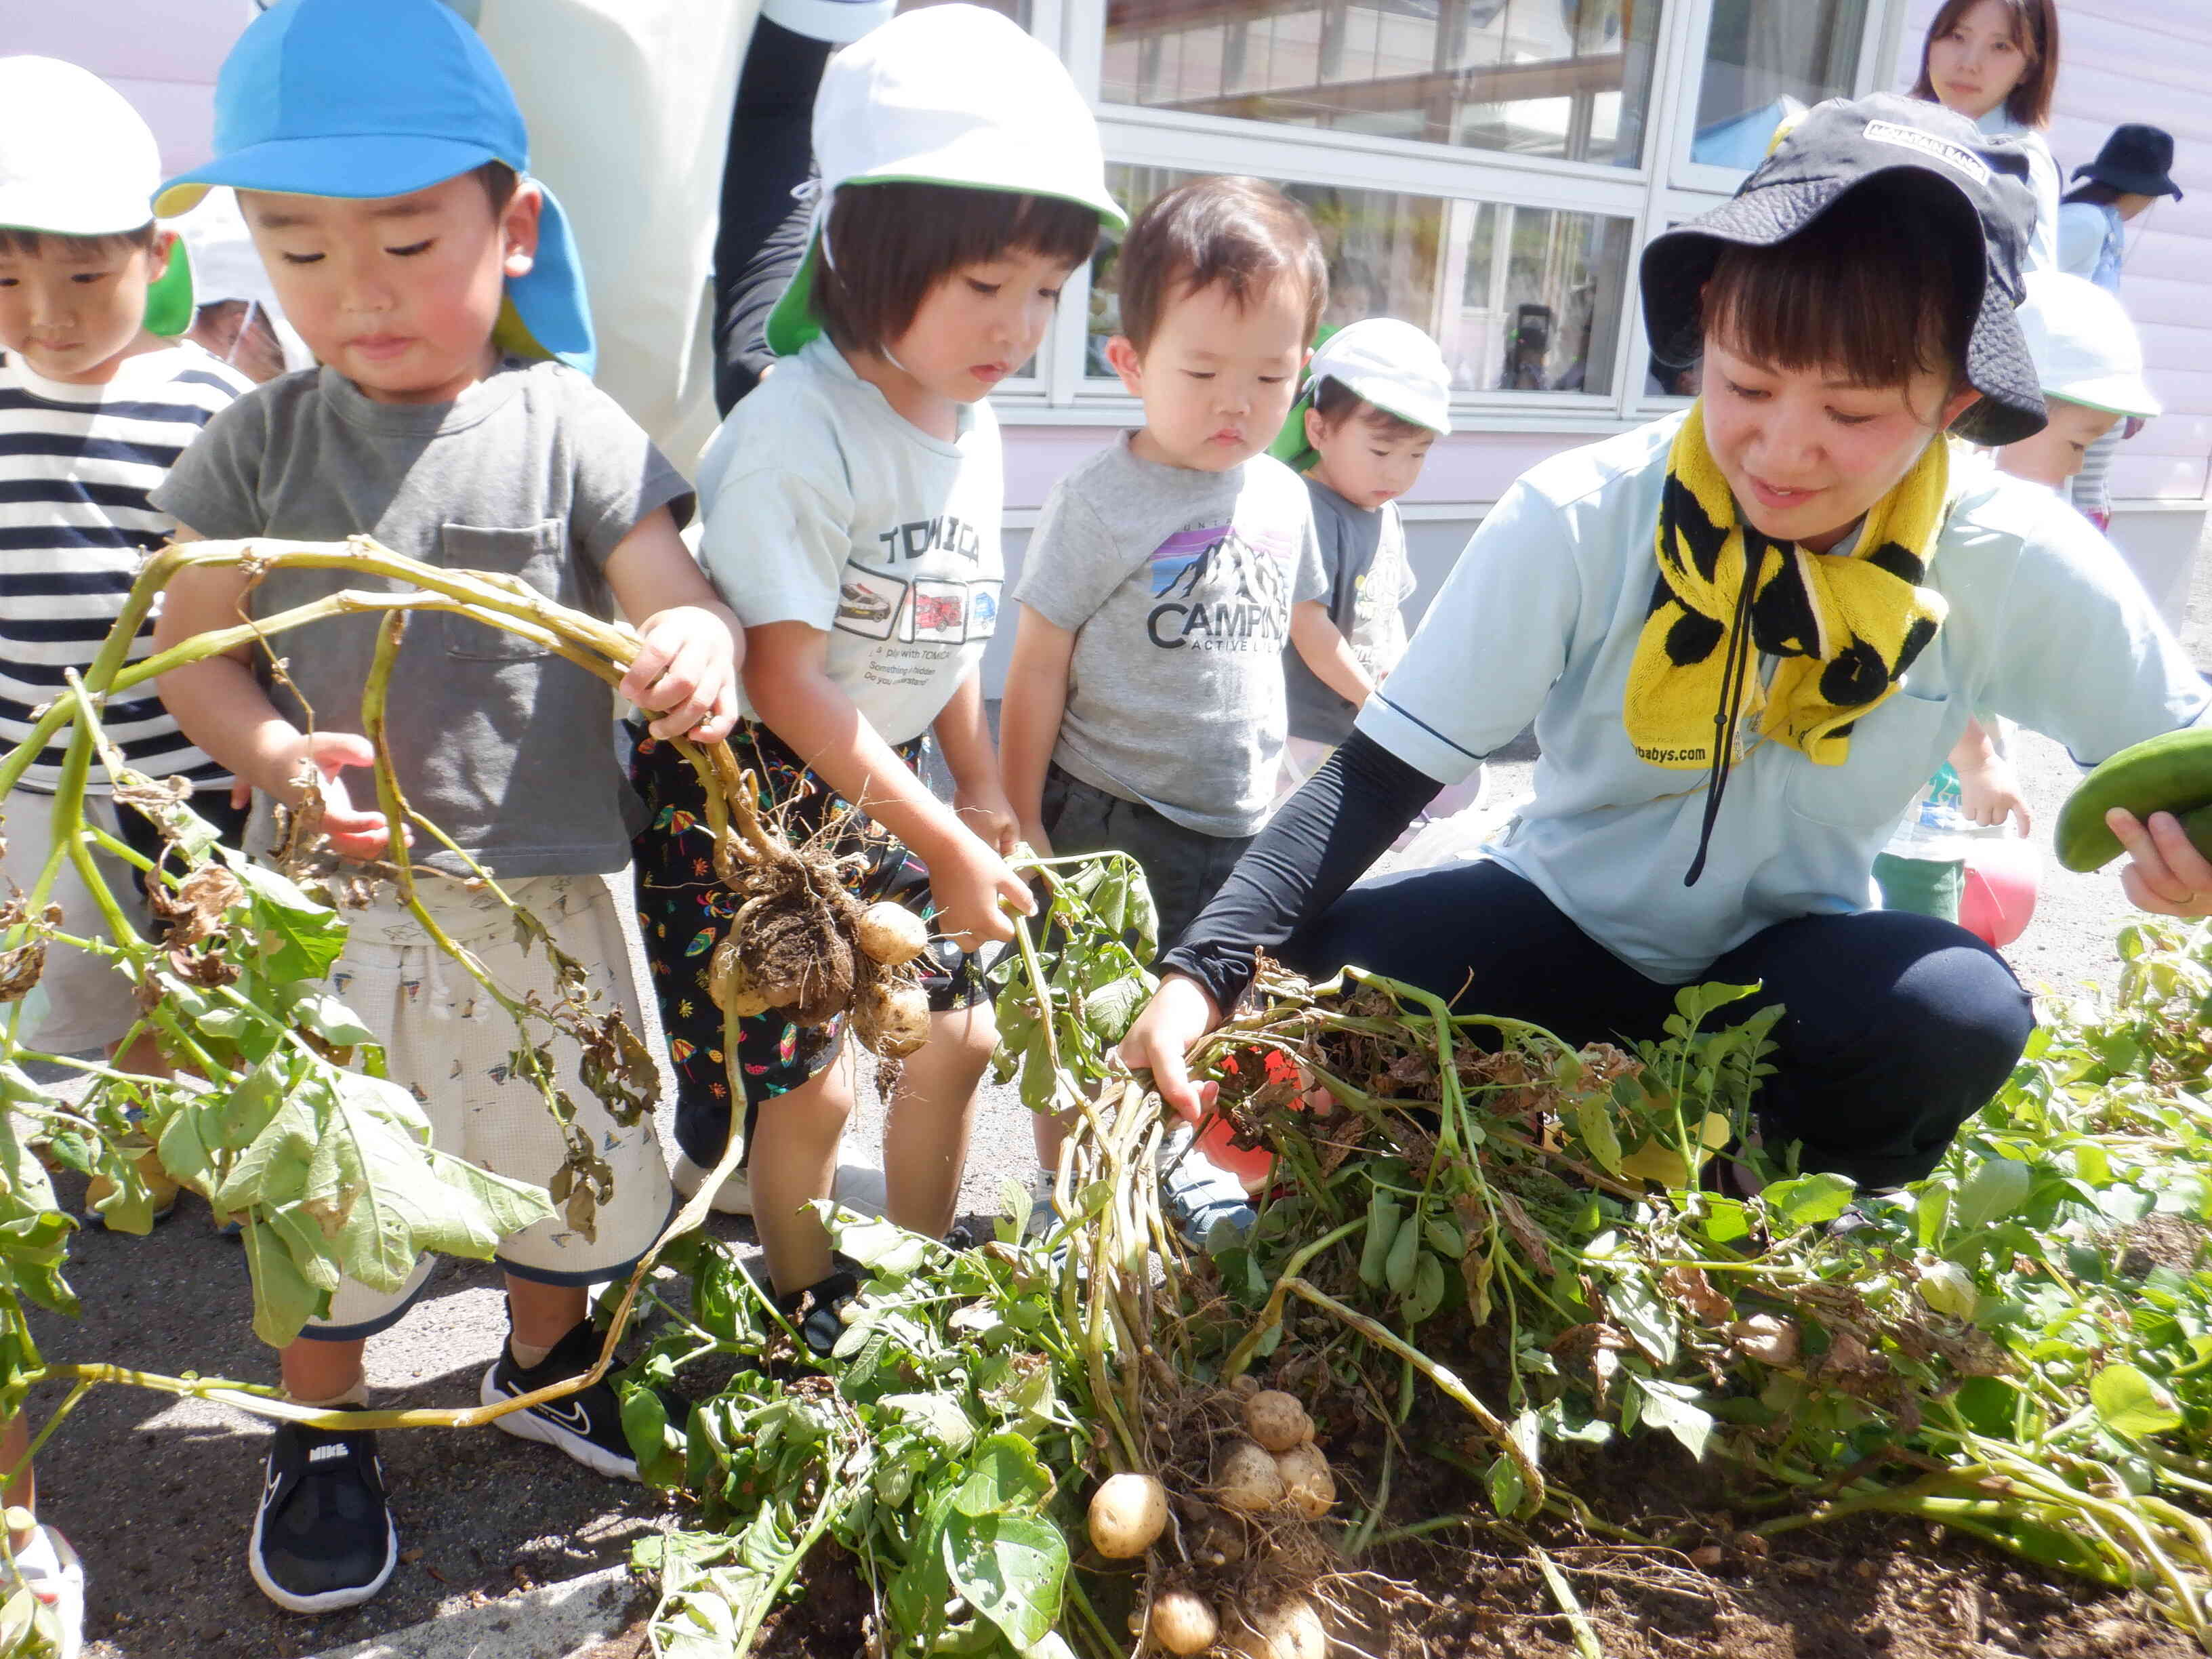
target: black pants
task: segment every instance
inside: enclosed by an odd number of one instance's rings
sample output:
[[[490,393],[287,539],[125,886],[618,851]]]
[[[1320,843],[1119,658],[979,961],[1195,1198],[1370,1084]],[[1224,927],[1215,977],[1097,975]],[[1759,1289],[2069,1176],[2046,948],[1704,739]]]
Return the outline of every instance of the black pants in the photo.
[[[1801,1142],[1802,1168],[1841,1172],[1869,1188],[1891,1187],[1929,1175],[1957,1130],[2006,1080],[2034,1026],[2031,1000],[1998,953],[1956,925],[1910,912],[1873,911],[1802,918],[1771,926],[1714,962],[1701,980],[1763,986],[1763,993],[1719,1012],[1723,1020],[1780,1002],[1787,1012],[1774,1029],[1776,1071],[1755,1097],[1768,1140]],[[1287,944],[1287,964],[1312,976],[1350,963],[1454,1000],[1456,1009],[1535,1022],[1571,1043],[1660,1037],[1677,988],[1650,980],[1596,945],[1530,883],[1493,862],[1480,860],[1377,879],[1354,888]]]

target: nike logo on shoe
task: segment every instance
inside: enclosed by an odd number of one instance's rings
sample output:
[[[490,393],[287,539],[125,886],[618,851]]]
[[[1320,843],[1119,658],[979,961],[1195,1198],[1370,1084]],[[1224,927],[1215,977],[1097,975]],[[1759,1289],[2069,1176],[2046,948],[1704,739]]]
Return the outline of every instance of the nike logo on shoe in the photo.
[[[580,1437],[588,1437],[592,1427],[592,1420],[588,1411],[571,1400],[542,1402],[529,1408],[531,1412]],[[507,1384],[506,1390],[510,1398],[518,1397],[522,1391]]]

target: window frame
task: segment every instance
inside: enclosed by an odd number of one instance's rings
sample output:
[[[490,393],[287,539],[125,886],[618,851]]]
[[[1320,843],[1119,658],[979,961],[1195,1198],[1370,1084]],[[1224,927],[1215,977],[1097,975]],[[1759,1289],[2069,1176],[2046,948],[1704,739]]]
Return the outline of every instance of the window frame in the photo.
[[[1675,189],[1729,196],[1741,185],[1749,171],[1691,161],[1690,155],[1715,0],[1677,0],[1691,15],[1682,37],[1682,59],[1674,68],[1678,110],[1670,125],[1667,177]],[[1905,0],[1867,0],[1867,14],[1862,27],[1857,64],[1850,95],[1856,98],[1875,89],[1889,77],[1883,48],[1894,36],[1893,22],[1902,20]]]
[[[1252,174],[1290,183],[1395,192],[1474,203],[1595,214],[1629,221],[1631,240],[1609,393],[1455,390],[1451,403],[1455,432],[1611,432],[1685,405],[1686,399],[1645,392],[1645,331],[1636,270],[1640,250],[1660,228],[1723,202],[1742,181],[1739,171],[1687,161],[1714,0],[1664,0],[1654,52],[1642,157],[1634,167],[1521,155],[1418,140],[1099,101],[1108,0],[1030,0],[1032,33],[1056,50],[1094,110],[1109,163]],[[1086,354],[1091,271],[1087,262],[1071,276],[1038,356],[1039,375],[1006,385],[994,400],[1007,425],[1139,425],[1141,406],[1113,379],[1088,374]],[[1887,84],[1911,0],[1868,0],[1853,95]]]

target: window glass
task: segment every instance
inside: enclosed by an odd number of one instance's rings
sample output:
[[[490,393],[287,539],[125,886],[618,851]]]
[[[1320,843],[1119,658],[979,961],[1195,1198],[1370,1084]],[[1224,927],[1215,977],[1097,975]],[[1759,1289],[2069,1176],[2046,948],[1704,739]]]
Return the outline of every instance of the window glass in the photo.
[[[1328,261],[1331,292],[1323,325],[1340,326],[1370,315],[1389,315],[1418,324],[1438,340],[1462,394],[1522,389],[1610,394],[1626,287],[1632,220],[1624,217],[1304,184],[1283,186],[1306,210],[1318,228]],[[1088,359],[1092,374],[1109,374],[1103,348],[1118,325],[1109,247],[1094,265]],[[1133,216],[1153,198],[1200,175],[1160,168],[1116,164],[1109,167],[1109,186]]]
[[[1828,98],[1850,95],[1855,88],[1868,0],[1713,0],[1691,150],[1692,161],[1748,170],[1760,161],[1780,121]]]
[[[1101,91],[1103,100],[1625,167],[1639,165],[1662,0],[1108,0]]]

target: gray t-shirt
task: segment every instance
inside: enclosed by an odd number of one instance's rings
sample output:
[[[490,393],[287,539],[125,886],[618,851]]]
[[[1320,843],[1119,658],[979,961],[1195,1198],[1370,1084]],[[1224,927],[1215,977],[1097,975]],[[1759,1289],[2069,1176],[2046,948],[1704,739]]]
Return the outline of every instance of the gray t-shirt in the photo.
[[[979,660],[995,629],[1004,579],[1000,532],[1004,492],[1000,439],[988,404],[962,406],[956,438],[947,442],[925,433],[893,410],[876,386],[860,379],[828,338],[818,338],[784,363],[732,411],[701,460],[703,564],[746,628],[794,620],[826,633],[825,672],[885,741],[901,744],[926,732]]]
[[[1052,491],[1030,544],[1015,597],[1049,622],[1076,635],[1066,707],[1054,759],[1072,775],[1205,834],[1234,837],[1255,834],[1266,816],[1286,726],[1282,659],[1293,604],[1321,598],[1327,590],[1304,485],[1290,468],[1264,454],[1221,473],[1174,467],[1136,458],[1126,436],[1067,475]]]
[[[1371,680],[1379,682],[1404,654],[1407,639],[1401,608],[1414,588],[1401,521],[1395,501],[1372,512],[1358,507],[1310,475],[1304,479],[1312,505],[1330,615]],[[1322,683],[1292,647],[1283,657],[1291,735],[1310,741],[1338,745],[1352,735],[1357,707]]]
[[[157,507],[204,538],[334,541],[360,532],[426,564],[507,573],[563,605],[606,618],[615,614],[603,568],[616,547],[655,507],[672,506],[679,524],[690,515],[690,489],[627,414],[583,376],[556,363],[509,362],[448,404],[374,403],[331,369],[301,371],[260,386],[213,419],[153,495]],[[409,803],[500,875],[583,874],[620,870],[642,812],[613,754],[613,693],[601,680],[517,636],[447,613],[416,613],[396,664],[389,709],[392,755]],[[361,732],[360,703],[379,618],[347,615],[283,635],[276,647],[320,731]],[[250,592],[252,614],[265,617],[349,587],[385,590],[398,585],[340,570],[276,570]],[[272,702],[302,725],[307,713],[284,684],[269,683]],[[416,859],[459,873],[458,860],[417,840]]]

